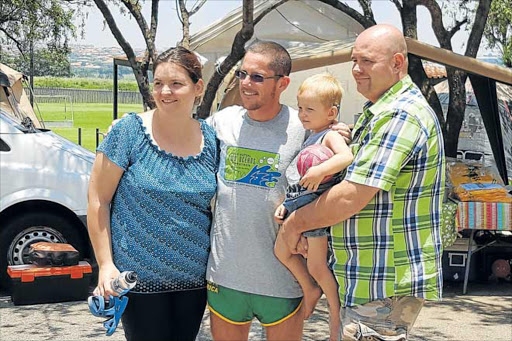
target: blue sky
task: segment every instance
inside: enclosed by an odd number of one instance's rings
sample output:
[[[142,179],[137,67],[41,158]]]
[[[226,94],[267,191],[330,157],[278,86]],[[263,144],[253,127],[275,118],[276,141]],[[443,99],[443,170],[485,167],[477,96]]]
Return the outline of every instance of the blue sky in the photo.
[[[174,0],[162,0],[159,11],[159,25],[157,35],[157,49],[162,50],[175,45],[177,41],[181,39],[181,25],[177,17]],[[117,46],[117,43],[109,29],[103,22],[103,17],[95,5],[90,9],[86,22],[84,39],[75,41],[80,44],[89,44],[97,46]],[[191,30],[192,34],[238,7],[242,4],[242,0],[208,0],[205,4],[191,19]],[[130,20],[128,16],[123,16],[116,8],[111,6],[111,10],[119,27],[133,47],[143,47],[144,43],[138,27],[134,20]],[[395,6],[388,0],[373,1],[372,8],[377,22],[391,24],[401,29],[399,14]],[[417,12],[418,20],[418,39],[438,47],[437,42],[432,30],[430,14],[425,7],[419,7]],[[467,40],[468,33],[462,30],[454,36],[452,43],[455,52],[463,53],[465,47],[463,43]],[[144,8],[144,17],[149,18],[150,10],[148,1]],[[359,8],[356,1],[344,1],[355,8]],[[485,52],[485,43],[482,43],[480,53]],[[190,5],[196,1],[188,1]]]

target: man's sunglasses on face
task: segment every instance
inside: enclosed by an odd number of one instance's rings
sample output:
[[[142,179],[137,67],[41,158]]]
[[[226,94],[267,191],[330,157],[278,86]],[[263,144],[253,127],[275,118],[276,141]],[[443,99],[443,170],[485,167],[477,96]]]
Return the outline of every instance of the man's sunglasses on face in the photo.
[[[262,83],[266,79],[278,79],[284,76],[282,75],[278,75],[266,77],[263,76],[258,74],[253,74],[249,75],[246,71],[237,70],[236,72],[235,70],[235,76],[240,80],[244,80],[248,76],[252,82],[258,83]]]

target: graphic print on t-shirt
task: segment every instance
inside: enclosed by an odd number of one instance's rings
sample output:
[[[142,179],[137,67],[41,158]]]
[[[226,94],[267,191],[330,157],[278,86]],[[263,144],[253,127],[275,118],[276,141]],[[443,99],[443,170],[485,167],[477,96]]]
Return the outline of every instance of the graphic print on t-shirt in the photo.
[[[226,153],[226,162],[224,170],[224,180],[270,188],[274,188],[281,174],[279,171],[279,154],[277,153],[238,147],[228,147]]]

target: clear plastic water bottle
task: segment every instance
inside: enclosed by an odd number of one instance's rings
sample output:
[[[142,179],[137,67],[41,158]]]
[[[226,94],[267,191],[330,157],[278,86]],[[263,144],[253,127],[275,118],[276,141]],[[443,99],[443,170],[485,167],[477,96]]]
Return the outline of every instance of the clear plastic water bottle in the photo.
[[[112,280],[111,284],[112,290],[116,292],[117,294],[122,295],[126,293],[133,288],[136,284],[138,279],[137,275],[135,271],[124,271],[116,278]]]

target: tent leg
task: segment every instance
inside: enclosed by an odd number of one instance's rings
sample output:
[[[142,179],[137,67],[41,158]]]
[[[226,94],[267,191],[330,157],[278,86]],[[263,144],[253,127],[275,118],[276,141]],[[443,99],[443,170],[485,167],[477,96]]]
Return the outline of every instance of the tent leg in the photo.
[[[471,229],[471,234],[469,238],[468,248],[467,259],[466,263],[464,280],[463,289],[463,294],[466,294],[467,290],[467,285],[469,277],[470,268],[472,253],[473,245],[473,241],[474,235],[476,231],[475,229]]]

